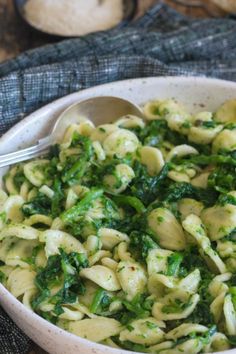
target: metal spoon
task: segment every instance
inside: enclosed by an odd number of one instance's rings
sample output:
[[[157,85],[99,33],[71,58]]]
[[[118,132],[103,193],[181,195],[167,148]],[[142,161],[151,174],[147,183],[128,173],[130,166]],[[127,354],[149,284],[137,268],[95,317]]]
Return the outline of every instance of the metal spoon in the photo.
[[[50,146],[61,140],[67,127],[72,124],[79,122],[78,118],[81,117],[89,118],[99,124],[106,122],[110,122],[119,118],[122,116],[132,114],[143,118],[143,114],[140,108],[136,105],[127,100],[121,98],[109,96],[102,96],[88,99],[74,104],[70,106],[63,112],[59,116],[51,132],[47,137],[40,139],[36,145],[16,152],[0,155],[0,167],[11,165],[21,161],[25,161],[42,155],[49,151]]]

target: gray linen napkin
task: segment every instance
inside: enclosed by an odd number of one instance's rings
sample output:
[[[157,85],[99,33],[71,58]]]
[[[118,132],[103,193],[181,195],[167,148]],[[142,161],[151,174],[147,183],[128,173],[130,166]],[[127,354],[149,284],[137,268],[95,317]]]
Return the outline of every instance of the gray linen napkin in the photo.
[[[236,21],[228,19],[213,19],[195,20],[184,17],[165,5],[159,4],[149,10],[143,17],[121,29],[115,29],[61,42],[25,52],[14,59],[0,64],[0,134],[4,133],[14,124],[26,115],[51,101],[70,93],[99,84],[125,79],[139,77],[174,75],[204,75],[236,81]],[[0,315],[0,354],[25,354],[29,349],[30,341],[9,319],[2,309]]]

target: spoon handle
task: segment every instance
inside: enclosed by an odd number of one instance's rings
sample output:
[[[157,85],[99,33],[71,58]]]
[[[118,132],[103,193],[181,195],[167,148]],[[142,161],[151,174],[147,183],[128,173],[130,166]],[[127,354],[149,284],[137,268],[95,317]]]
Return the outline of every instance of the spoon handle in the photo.
[[[0,168],[14,164],[18,162],[25,161],[33,158],[38,157],[48,152],[49,148],[52,143],[50,137],[46,137],[46,138],[39,140],[38,144],[34,146],[20,150],[16,152],[8,153],[9,154],[0,155]]]

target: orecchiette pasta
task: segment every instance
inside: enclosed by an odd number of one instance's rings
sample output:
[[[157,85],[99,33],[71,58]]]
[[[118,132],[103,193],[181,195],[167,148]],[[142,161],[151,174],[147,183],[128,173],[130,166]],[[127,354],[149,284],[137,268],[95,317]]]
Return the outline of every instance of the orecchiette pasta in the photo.
[[[185,236],[183,230],[181,226],[171,211],[165,208],[157,208],[150,213],[148,217],[148,224],[150,228],[156,236],[156,238],[161,246],[161,247],[170,249],[171,250],[184,250],[186,243]]]
[[[116,248],[115,250],[117,251],[117,260],[124,261],[129,261],[134,262],[134,260],[131,255],[131,254],[128,250],[128,246],[127,242],[121,242]]]
[[[23,215],[21,209],[21,208],[25,201],[24,200],[21,196],[16,196],[11,196],[6,200],[4,205],[3,207],[4,211],[6,214],[6,218],[7,220],[11,220],[13,222],[21,222],[23,219]]]
[[[35,288],[34,281],[35,276],[35,272],[29,269],[27,269],[15,268],[9,275],[7,282],[7,287],[14,296],[18,298],[19,297],[23,295],[27,291]]]
[[[204,353],[210,353],[216,351],[222,351],[227,350],[231,348],[229,341],[226,336],[222,333],[217,332],[212,336],[210,341],[208,345],[204,348]]]
[[[168,114],[173,113],[180,114],[185,114],[184,108],[182,105],[175,101],[170,99],[165,99],[167,100],[155,100],[147,102],[144,107],[144,113],[147,119],[150,120],[160,119]]]
[[[202,211],[204,207],[203,203],[198,201],[194,199],[188,198],[182,198],[178,203],[178,209],[181,215],[181,218],[184,219],[189,215],[192,214],[199,216],[200,216],[201,212]]]
[[[76,124],[72,124],[67,128],[62,141],[63,145],[66,144],[70,145],[74,134],[77,133],[84,135],[90,135],[93,130],[94,126],[94,124],[88,119],[84,117],[80,116],[78,117],[76,117]]]
[[[115,272],[108,268],[104,266],[100,265],[93,265],[95,266],[81,270],[80,275],[81,276],[90,280],[94,282],[103,288],[109,291],[116,291],[120,289],[121,287],[116,275]]]
[[[129,242],[129,238],[127,234],[119,232],[119,231],[113,229],[105,228],[100,228],[98,232],[98,234],[101,239],[102,244],[103,248],[110,250],[112,249],[118,244],[123,241],[128,242]]]
[[[213,152],[216,153],[220,150],[227,151],[234,151],[236,147],[236,129],[231,130],[227,129],[225,129],[217,135],[213,142],[212,147]]]
[[[24,168],[24,172],[25,176],[29,181],[31,183],[35,186],[38,187],[42,186],[45,180],[45,177],[44,170],[49,163],[49,161],[45,159],[43,160],[36,160],[25,164]]]
[[[211,112],[201,112],[196,115],[192,121],[193,125],[193,126],[190,127],[188,137],[189,141],[198,144],[207,144],[211,143],[218,133],[222,130],[223,126],[224,125],[215,125],[213,118],[213,116]]]
[[[15,166],[6,174],[5,179],[5,187],[7,191],[10,195],[18,194],[18,190],[16,185],[15,182],[15,176],[21,171],[21,167],[19,166]]]
[[[100,241],[99,237],[98,237],[94,235],[90,235],[84,243],[83,245],[87,252],[89,256],[93,255],[95,253],[99,250],[101,249],[102,245],[101,241]]]
[[[133,153],[137,150],[139,142],[135,134],[127,130],[118,128],[117,130],[110,134],[108,136],[103,142],[103,147],[108,157],[109,156],[113,156],[115,155],[121,158],[125,156],[128,153]]]
[[[93,319],[84,319],[80,321],[70,321],[63,326],[71,332],[84,338],[91,340],[95,342],[100,342],[108,338],[119,334],[122,329],[121,324],[117,321],[113,319],[104,317],[101,317]]]
[[[158,321],[154,318],[148,317],[149,318],[141,319],[137,320],[130,323],[131,329],[125,329],[121,331],[119,337],[121,341],[130,341],[134,343],[149,345],[157,344],[163,340],[165,335],[163,331],[159,328],[164,326],[164,322]],[[142,334],[145,333],[145,335]]]
[[[104,124],[97,127],[96,128],[92,133],[90,136],[90,137],[92,141],[97,141],[101,143],[102,144],[103,142],[109,135],[110,134],[117,130],[119,128],[114,124]]]
[[[83,319],[84,316],[85,315],[76,309],[66,308],[68,307],[64,306],[62,308],[64,312],[60,315],[59,316],[60,320],[61,319],[72,321],[79,321],[79,320]]]
[[[9,266],[19,266],[23,268],[27,268],[30,266],[27,262],[28,257],[30,257],[34,248],[38,245],[38,242],[35,240],[30,243],[30,246],[28,240],[20,239],[16,239],[8,251],[5,258],[5,264]]]
[[[13,236],[20,238],[29,240],[33,240],[38,239],[40,235],[40,231],[30,226],[29,226],[22,224],[14,224],[12,223],[4,228],[0,233],[0,240],[4,240],[3,239],[8,237]]]
[[[193,155],[198,154],[198,151],[196,149],[189,145],[185,144],[181,145],[179,145],[175,147],[170,151],[166,157],[166,161],[170,161],[172,159],[176,157],[182,157],[188,155]]]
[[[164,294],[169,292],[176,287],[177,283],[176,279],[174,279],[174,277],[167,276],[163,274],[152,274],[148,279],[148,291],[153,294],[158,298],[159,298],[164,296]]]
[[[228,101],[215,112],[188,113],[182,105],[172,99],[150,101],[145,105],[143,111],[146,118],[127,115],[112,123],[95,126],[89,119],[75,115],[72,124],[66,129],[64,135],[45,157],[21,163],[9,169],[1,184],[0,197],[0,281],[13,295],[27,307],[62,328],[84,338],[115,348],[158,354],[196,354],[220,351],[235,347],[236,325],[236,179],[235,175],[236,157],[235,100]]]
[[[103,265],[111,269],[111,270],[116,271],[118,264],[114,259],[107,257],[103,257],[101,260],[102,265]]]
[[[105,186],[107,190],[115,194],[118,194],[124,191],[128,186],[132,180],[135,176],[133,169],[129,166],[125,164],[119,164],[115,167],[115,171],[114,173],[109,175],[105,175],[103,179],[104,186]]]
[[[186,114],[179,112],[181,113],[174,113],[174,112],[166,115],[166,119],[167,121],[168,127],[172,130],[185,135],[188,133],[190,123],[189,118]]]
[[[101,143],[98,141],[94,141],[92,144],[93,147],[96,154],[98,160],[102,161],[105,160],[106,156],[104,149],[102,147]]]
[[[227,204],[223,206],[217,205],[210,208],[204,209],[201,214],[201,218],[204,223],[209,234],[210,239],[213,241],[220,239],[228,234],[236,228],[236,206],[231,204]]]
[[[168,177],[172,180],[176,182],[184,182],[189,183],[190,181],[190,179],[188,175],[187,174],[187,173],[175,171],[173,170],[168,173]]]
[[[136,116],[132,115],[127,115],[118,119],[114,124],[119,127],[124,128],[128,128],[126,129],[133,128],[137,128],[135,127],[144,128],[145,126],[145,125],[144,121],[140,118]]]
[[[225,318],[225,322],[227,334],[232,335],[236,335],[236,313],[234,305],[232,301],[232,298],[229,294],[225,296],[224,300],[224,304],[223,309]]]
[[[102,250],[100,250],[96,252],[92,255],[91,254],[89,258],[88,256],[88,262],[90,266],[91,266],[97,263],[104,258],[112,256],[110,255],[112,254],[108,251]]]
[[[194,237],[203,252],[206,256],[210,258],[210,261],[212,261],[216,269],[221,273],[225,273],[226,271],[226,267],[225,265],[219,256],[211,247],[210,241],[206,234],[200,218],[194,214],[190,214],[183,222],[183,226],[186,231]]]
[[[203,333],[207,331],[209,329],[206,327],[198,324],[190,323],[184,323],[170,331],[166,334],[166,339],[175,340],[182,337],[185,337],[192,333]]]
[[[59,249],[62,248],[67,252],[72,252],[74,251],[80,253],[86,253],[86,251],[82,244],[75,238],[69,234],[66,233],[62,231],[56,230],[47,230],[41,233],[40,240],[41,242],[45,242],[45,248],[46,256],[48,257],[55,254],[59,253]]]
[[[176,290],[173,294],[171,293],[161,299],[163,300],[155,302],[152,309],[152,313],[154,317],[158,320],[168,321],[171,320],[176,320],[186,318],[192,313],[200,300],[200,296],[197,294],[191,295],[187,292],[180,290]]]
[[[144,292],[147,280],[145,272],[143,268],[137,263],[130,261],[121,261],[118,265],[116,271],[117,277],[120,283],[122,288],[125,293],[128,300],[132,300],[137,294],[142,293]]]
[[[202,172],[191,180],[191,184],[196,187],[202,188],[206,189],[208,185],[208,178],[210,174],[210,172]]]
[[[39,214],[35,214],[31,216],[28,219],[24,220],[24,224],[28,226],[32,226],[36,224],[40,224],[44,225],[44,227],[48,226],[49,227],[51,226],[53,221],[51,217],[49,216]]]
[[[46,185],[42,185],[39,189],[39,192],[47,196],[49,197],[47,198],[53,198],[54,194],[54,192],[51,188]]]
[[[147,146],[143,146],[140,150],[139,152],[140,154],[142,164],[146,165],[147,167],[147,169],[150,175],[156,175],[160,172],[164,165],[165,164],[162,153],[159,149],[153,147]]]
[[[162,249],[153,249],[149,251],[147,258],[147,267],[149,276],[156,273],[167,273],[168,269],[168,259],[171,255],[175,254],[173,252],[168,250]]]
[[[217,122],[226,123],[230,123],[230,122],[234,123],[235,122],[235,118],[236,100],[234,99],[233,99],[225,102],[219,107],[215,113],[215,118]]]

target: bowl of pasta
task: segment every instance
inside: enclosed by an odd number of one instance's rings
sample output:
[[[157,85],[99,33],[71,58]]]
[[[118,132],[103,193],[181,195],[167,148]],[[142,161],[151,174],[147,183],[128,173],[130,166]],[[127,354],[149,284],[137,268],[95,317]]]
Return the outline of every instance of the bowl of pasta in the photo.
[[[53,146],[47,155],[0,170],[1,185],[0,194],[0,291],[1,305],[23,331],[51,354],[80,353],[90,354],[139,352],[169,354],[184,353],[189,354],[222,352],[234,353],[236,345],[236,167],[236,84],[221,80],[191,77],[164,77],[127,80],[95,87],[62,98],[36,111],[8,131],[0,140],[0,152],[7,153],[31,145],[47,133],[60,113],[71,104],[95,96],[115,96],[128,99],[142,107],[145,118],[136,116],[124,116],[115,121],[110,117],[109,121],[92,121],[88,118],[79,117],[77,122],[66,129],[63,139]]]

